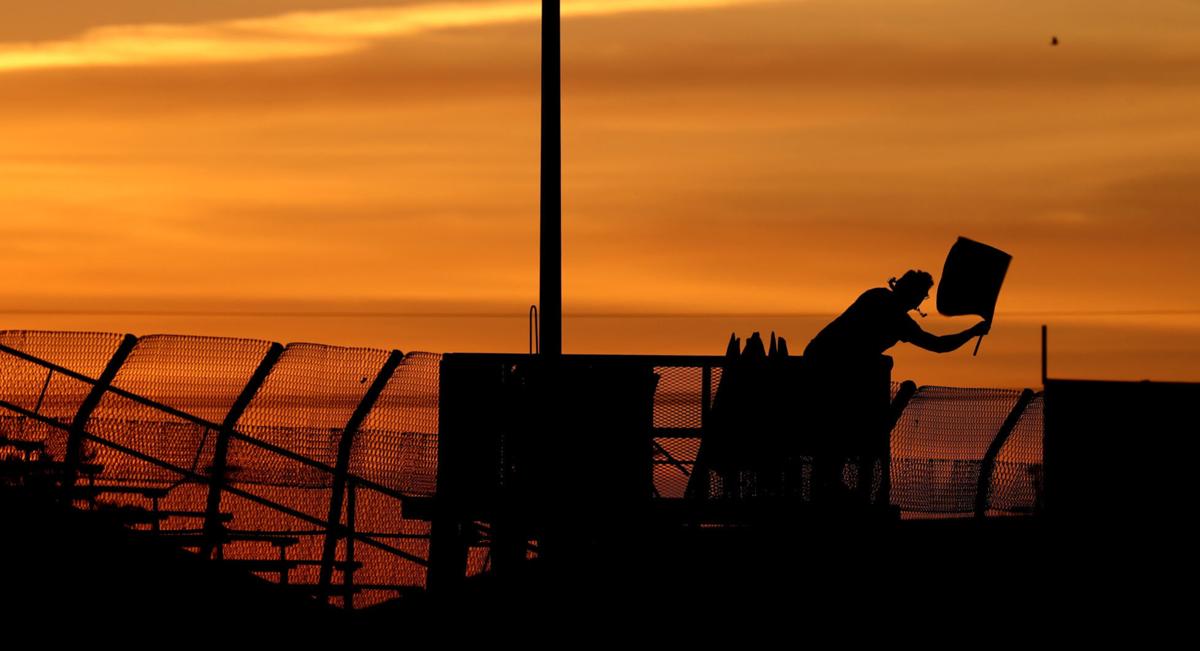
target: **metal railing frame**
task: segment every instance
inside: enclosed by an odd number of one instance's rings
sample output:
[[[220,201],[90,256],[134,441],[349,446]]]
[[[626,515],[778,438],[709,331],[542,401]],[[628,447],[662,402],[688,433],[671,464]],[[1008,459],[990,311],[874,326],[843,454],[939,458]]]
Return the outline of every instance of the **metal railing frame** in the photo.
[[[221,425],[117,387],[109,386],[105,392],[123,397],[137,403],[203,427],[219,431]],[[233,429],[230,433],[230,438],[271,452],[295,462],[332,475],[336,470],[331,466],[295,453],[275,445],[255,439]],[[97,380],[0,344],[0,352],[8,353],[75,379],[93,385],[97,384]],[[411,500],[412,496],[351,473],[356,483],[360,486],[404,502]]]
[[[217,543],[221,532],[220,513],[221,492],[226,480],[229,442],[237,423],[282,355],[284,348],[281,344],[272,343],[255,371],[227,413],[218,434],[212,461],[209,491],[206,504],[206,516],[204,524],[206,539],[201,551],[202,556],[209,557]]]
[[[1021,393],[1013,407],[1001,425],[989,446],[981,462],[979,478],[976,495],[974,514],[976,518],[986,518],[989,504],[988,496],[997,458],[1001,450],[1010,437],[1029,405],[1037,395],[1032,389],[1026,388]]]
[[[429,536],[374,534],[355,531],[355,492],[362,487],[400,501],[402,509],[412,497],[349,472],[354,437],[404,358],[401,351],[392,351],[340,434],[337,460],[333,467],[239,432],[235,426],[286,348],[273,342],[220,425],[213,422],[111,385],[138,341],[133,335],[125,335],[100,377],[95,379],[0,343],[0,351],[48,370],[34,411],[0,399],[0,407],[68,433],[65,482],[69,488],[77,481],[85,441],[92,441],[195,482],[209,484],[204,531],[210,539],[203,549],[210,553],[220,531],[219,510],[222,493],[232,494],[320,528],[324,535],[318,590],[321,597],[333,596],[332,579],[338,540],[346,539],[346,561],[352,560],[356,540],[427,568],[431,561],[382,542],[376,538],[425,538]],[[116,395],[162,413],[219,432],[210,473],[206,475],[161,460],[87,431],[88,423],[105,394]],[[229,444],[235,440],[332,476],[328,517],[323,520],[228,484],[226,476]],[[658,428],[652,431],[657,438],[702,438],[709,421],[714,371],[726,363],[725,357],[684,355],[571,355],[572,362],[624,363],[656,367],[697,368],[701,371],[700,424],[699,428]],[[989,492],[997,457],[1037,393],[1025,388],[992,439],[981,462],[973,516],[987,518]],[[92,386],[69,424],[38,413],[51,379],[56,373]],[[892,403],[891,430],[895,427],[913,397],[925,388],[905,381]],[[655,451],[687,478],[704,464],[702,459],[691,459],[691,468],[656,444]],[[471,354],[477,360],[515,363],[535,359],[532,355],[494,354]],[[347,571],[342,578],[348,606],[353,592],[352,577]],[[885,463],[882,490],[889,495],[890,474]]]
[[[394,349],[385,361],[368,390],[355,409],[344,428],[340,437],[335,469],[333,477],[326,529],[326,536],[323,544],[322,561],[318,582],[320,594],[325,597],[329,591],[338,540],[345,535],[341,519],[348,478],[350,459],[355,435],[383,392],[396,370],[404,360],[403,352]],[[352,520],[348,518],[349,530],[353,530]]]
[[[366,394],[341,432],[337,465],[333,467],[238,432],[236,424],[286,349],[281,345],[273,342],[220,425],[202,418],[112,385],[113,380],[137,344],[137,338],[127,334],[99,378],[95,379],[0,343],[0,352],[48,369],[47,382],[54,372],[92,386],[69,425],[7,401],[0,399],[0,407],[68,433],[68,456],[65,465],[64,483],[69,490],[77,480],[84,441],[91,441],[180,476],[185,480],[209,485],[205,513],[203,554],[210,555],[224,529],[219,522],[221,495],[228,493],[318,527],[325,533],[321,566],[320,595],[328,596],[338,539],[346,538],[348,554],[353,554],[353,542],[358,541],[424,567],[429,560],[374,539],[378,537],[425,538],[418,535],[388,536],[354,531],[354,513],[348,512],[345,526],[341,521],[343,504],[353,509],[355,488],[362,487],[397,500],[403,505],[412,498],[400,492],[348,472],[354,436],[404,357],[401,351],[392,351]],[[110,393],[183,421],[218,432],[210,474],[203,474],[167,462],[87,431],[87,424],[103,397]],[[233,439],[332,476],[329,517],[323,520],[228,484],[226,475],[229,444]],[[351,574],[347,571],[344,580],[347,597],[353,591]]]
[[[175,465],[85,431],[84,438],[144,462],[174,473],[198,483],[209,483],[210,477]],[[228,485],[223,488],[223,492],[235,495],[320,528],[319,531],[325,531],[326,521],[233,486]],[[366,544],[391,553],[423,566],[427,565],[427,560],[372,539],[368,535],[356,532],[345,533]],[[55,419],[36,414],[24,408],[0,399],[0,407],[65,431],[67,427]]]
[[[75,484],[83,453],[83,444],[87,422],[112,383],[123,364],[137,344],[137,338],[131,334],[126,334],[107,364],[99,378],[92,382],[92,388],[76,412],[69,428],[64,465],[65,465],[64,488],[68,491],[72,490]]]

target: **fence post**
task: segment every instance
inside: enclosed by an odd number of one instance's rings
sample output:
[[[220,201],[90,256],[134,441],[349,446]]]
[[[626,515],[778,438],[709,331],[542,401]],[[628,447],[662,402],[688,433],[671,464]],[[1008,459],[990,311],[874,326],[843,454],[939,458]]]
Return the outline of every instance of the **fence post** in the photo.
[[[975,503],[975,518],[985,518],[988,502],[988,491],[996,460],[999,452],[1014,430],[1021,416],[1036,394],[1033,390],[1026,388],[1022,392],[1013,408],[1005,419],[981,461],[980,472]]]
[[[319,593],[324,599],[329,596],[333,568],[336,558],[337,542],[342,533],[341,514],[345,497],[347,478],[354,436],[371,410],[399,365],[403,362],[404,356],[400,350],[393,350],[348,421],[341,435],[333,480],[319,579]]]
[[[902,382],[890,407],[887,426],[887,443],[885,452],[881,462],[880,502],[885,506],[890,506],[891,471],[891,434],[902,416],[905,409],[917,391],[917,386],[911,379]]]
[[[472,523],[481,508],[482,494],[499,495],[503,460],[500,444],[501,433],[491,424],[502,409],[494,387],[504,385],[507,365],[482,362],[469,356],[450,353],[441,357],[439,378],[436,489],[431,503],[427,590],[435,596],[452,595],[460,588],[468,570],[469,548],[477,533]],[[494,512],[496,498],[489,498],[489,506]]]
[[[237,423],[283,353],[284,347],[278,343],[272,343],[255,371],[227,413],[218,432],[209,477],[209,490],[206,503],[204,527],[204,541],[201,551],[201,557],[208,558],[216,545],[221,532],[220,511],[221,491],[226,481],[228,448],[231,435]]]
[[[79,467],[82,461],[83,447],[87,424],[92,414],[139,339],[131,334],[126,334],[112,357],[75,414],[68,433],[67,447],[64,462],[64,473],[63,486],[68,494],[73,491]]]
[[[353,610],[354,604],[354,567],[355,559],[354,536],[347,536],[343,572],[344,605],[346,610]],[[356,497],[357,493],[356,484],[352,481],[348,481],[346,489],[346,525],[349,532],[354,532],[356,527]]]
[[[714,367],[709,364],[702,365],[701,384],[700,439],[702,443],[696,453],[684,495],[688,499],[706,499],[709,491],[708,480],[708,471],[706,460],[701,458],[701,454],[711,414],[712,392],[712,378]]]

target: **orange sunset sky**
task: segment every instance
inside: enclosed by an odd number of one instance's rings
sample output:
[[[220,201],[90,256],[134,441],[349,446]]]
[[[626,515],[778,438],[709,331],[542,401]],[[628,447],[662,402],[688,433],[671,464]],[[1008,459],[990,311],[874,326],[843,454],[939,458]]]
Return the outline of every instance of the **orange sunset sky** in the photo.
[[[1040,323],[1050,324],[1052,376],[1200,381],[1200,2],[1193,0],[578,0],[563,0],[565,352],[720,354],[730,331],[779,330],[798,352],[820,327],[864,290],[916,266],[939,274],[948,248],[961,234],[1014,254],[994,328],[975,359],[968,348],[943,356],[898,346],[896,376],[928,384],[1038,386]],[[192,333],[435,351],[525,351],[528,306],[537,301],[539,60],[538,3],[529,1],[233,0],[5,0],[0,30],[0,272],[0,328]],[[921,325],[939,334],[966,328],[976,319],[929,316]]]

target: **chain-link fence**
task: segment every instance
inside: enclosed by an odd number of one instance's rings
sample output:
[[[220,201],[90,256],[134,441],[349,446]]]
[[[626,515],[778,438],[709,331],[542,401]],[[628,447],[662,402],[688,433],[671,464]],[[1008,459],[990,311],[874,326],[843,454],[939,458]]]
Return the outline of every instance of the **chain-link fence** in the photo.
[[[133,528],[171,537],[183,546],[204,549],[271,580],[318,588],[322,567],[329,568],[326,586],[336,602],[360,607],[388,599],[405,590],[424,587],[429,524],[404,517],[405,495],[431,494],[436,464],[438,354],[415,353],[383,372],[388,351],[293,344],[271,359],[269,341],[147,335],[122,356],[115,354],[125,338],[119,335],[84,333],[0,332],[0,448],[38,444],[46,457],[65,464],[70,440],[75,437],[82,452],[72,472],[80,477],[75,502],[81,507],[121,511]],[[97,380],[111,364],[114,373],[108,386]],[[359,426],[348,432],[354,411],[364,411]],[[344,486],[340,503],[333,499],[333,485]],[[366,395],[376,383],[383,389],[367,400]]]
[[[425,585],[430,532],[428,522],[408,513],[410,501],[435,494],[438,469],[441,354],[411,353],[389,366],[389,351],[293,343],[272,357],[275,344],[255,340],[157,335],[140,338],[116,368],[109,387],[95,388],[124,341],[117,334],[0,331],[0,444],[41,445],[46,457],[65,460],[72,436],[80,440],[81,504],[152,510],[138,528],[164,532],[201,549],[218,524],[224,536],[216,552],[270,579],[306,584],[354,585],[334,598],[361,607]],[[1009,390],[920,387],[903,408],[890,439],[890,501],[907,517],[969,516],[1032,514],[1042,507],[1042,400]],[[658,500],[682,500],[688,495],[714,400],[721,383],[723,357],[610,357],[651,366],[658,377],[653,396],[652,490]],[[485,543],[469,550],[469,572],[481,572],[489,561]],[[899,385],[892,382],[890,399],[898,400]]]

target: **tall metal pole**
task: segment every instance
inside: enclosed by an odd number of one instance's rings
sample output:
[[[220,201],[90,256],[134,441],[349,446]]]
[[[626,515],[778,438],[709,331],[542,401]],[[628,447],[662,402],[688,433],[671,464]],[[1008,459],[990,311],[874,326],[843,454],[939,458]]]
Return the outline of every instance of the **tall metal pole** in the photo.
[[[1044,323],[1041,327],[1041,376],[1043,389],[1045,386],[1048,375],[1048,359],[1047,336],[1047,327]]]
[[[540,231],[540,354],[547,359],[560,357],[562,351],[562,239],[561,220],[562,193],[561,164],[561,59],[560,8],[558,0],[543,0],[541,24],[542,41],[541,66],[541,106]]]

